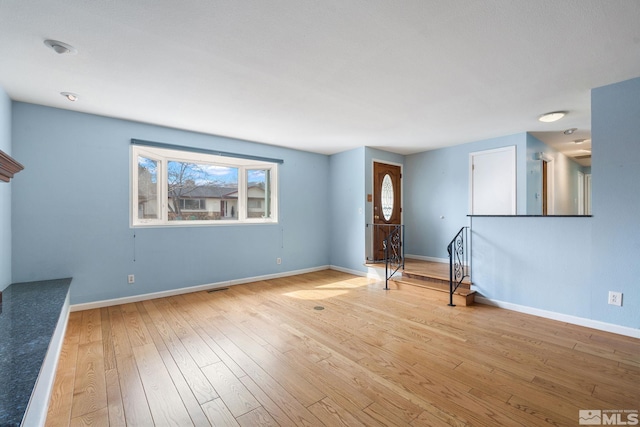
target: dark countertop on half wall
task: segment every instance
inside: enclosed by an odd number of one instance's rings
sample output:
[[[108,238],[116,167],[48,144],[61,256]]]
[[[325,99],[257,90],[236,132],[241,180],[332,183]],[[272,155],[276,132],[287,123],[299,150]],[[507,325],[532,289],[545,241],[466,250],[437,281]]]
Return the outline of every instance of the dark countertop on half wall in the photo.
[[[58,322],[69,291],[71,278],[12,284],[1,293],[2,297],[0,304],[0,427],[11,426],[20,426],[26,411],[52,337]]]

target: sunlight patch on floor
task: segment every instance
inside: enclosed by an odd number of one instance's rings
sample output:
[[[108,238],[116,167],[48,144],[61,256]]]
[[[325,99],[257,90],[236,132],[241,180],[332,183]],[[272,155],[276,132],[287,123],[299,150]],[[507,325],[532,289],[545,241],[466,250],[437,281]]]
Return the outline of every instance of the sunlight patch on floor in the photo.
[[[368,285],[365,278],[364,282],[362,279],[354,279],[356,280],[351,280],[335,282],[327,284],[316,286],[316,289],[352,289],[361,287],[365,287]]]
[[[330,298],[346,294],[349,292],[347,290],[329,289],[325,289],[319,290],[313,289],[311,290],[302,290],[286,293],[282,295],[298,299],[309,300],[318,300]]]

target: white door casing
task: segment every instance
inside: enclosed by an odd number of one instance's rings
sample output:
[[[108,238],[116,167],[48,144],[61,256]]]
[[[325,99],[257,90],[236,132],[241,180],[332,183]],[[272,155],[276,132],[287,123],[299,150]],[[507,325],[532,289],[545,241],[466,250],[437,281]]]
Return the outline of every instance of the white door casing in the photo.
[[[585,215],[592,215],[591,195],[592,179],[592,175],[590,174],[585,174]]]
[[[555,177],[554,158],[544,153],[540,153],[539,157],[541,162],[545,163],[546,167],[546,190],[542,193],[546,195],[547,210],[546,215],[555,215],[555,185],[554,181]]]
[[[585,183],[585,177],[583,172],[578,171],[577,175],[578,193],[577,205],[578,215],[584,215],[585,207],[585,195],[584,191]]]

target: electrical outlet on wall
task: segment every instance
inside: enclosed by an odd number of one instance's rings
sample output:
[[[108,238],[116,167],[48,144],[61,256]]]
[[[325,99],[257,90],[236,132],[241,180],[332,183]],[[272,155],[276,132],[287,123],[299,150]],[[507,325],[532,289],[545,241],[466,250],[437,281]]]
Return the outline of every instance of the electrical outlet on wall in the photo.
[[[622,295],[624,295],[620,292],[609,291],[608,298],[608,304],[618,306],[622,306]]]
[[[129,274],[131,275],[128,275],[128,283],[131,284],[135,283],[135,276],[133,274]]]
[[[278,257],[276,260],[276,262],[279,266],[282,262],[282,259]]]

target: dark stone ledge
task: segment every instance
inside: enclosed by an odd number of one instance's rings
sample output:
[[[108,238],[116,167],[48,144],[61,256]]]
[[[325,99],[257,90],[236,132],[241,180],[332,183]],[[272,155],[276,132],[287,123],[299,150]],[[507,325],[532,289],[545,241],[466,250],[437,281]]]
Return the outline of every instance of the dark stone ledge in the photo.
[[[0,427],[11,426],[20,426],[24,416],[55,330],[60,318],[69,290],[71,278],[12,284],[3,291],[0,312]]]
[[[493,217],[498,218],[530,218],[591,218],[593,215],[477,215],[467,215],[467,217],[476,218],[491,218]]]

